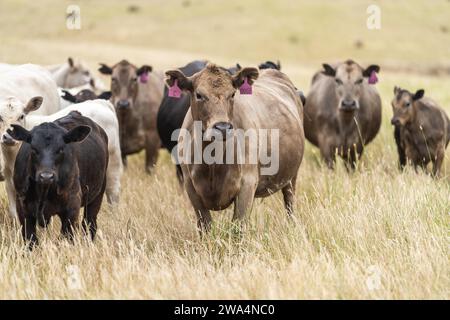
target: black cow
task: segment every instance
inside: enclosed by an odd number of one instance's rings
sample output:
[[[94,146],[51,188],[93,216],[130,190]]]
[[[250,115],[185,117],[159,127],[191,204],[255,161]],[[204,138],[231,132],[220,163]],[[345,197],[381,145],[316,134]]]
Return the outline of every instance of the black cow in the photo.
[[[267,61],[265,62],[260,64],[258,67],[260,70],[267,69],[272,69],[281,70],[281,66],[280,61],[277,61],[277,63],[275,63],[271,61]]]
[[[104,130],[93,121],[72,110],[68,115],[53,122],[45,123],[35,127],[30,131],[18,125],[12,125],[14,130],[8,130],[9,134],[15,139],[23,142],[16,159],[14,173],[14,184],[17,192],[16,205],[24,239],[28,241],[31,249],[38,242],[36,231],[36,222],[43,228],[47,225],[51,217],[56,214],[60,217],[62,224],[61,233],[71,239],[73,235],[73,228],[77,227],[80,208],[84,206],[84,213],[83,226],[85,231],[89,230],[90,236],[94,239],[97,227],[97,215],[101,205],[106,183],[106,170],[108,163],[108,139]]]
[[[108,100],[110,99],[112,94],[111,91],[107,91],[103,92],[99,95],[98,95],[93,91],[89,89],[84,89],[80,91],[75,95],[71,94],[70,92],[66,90],[62,90],[64,94],[61,96],[63,99],[73,103],[79,103],[90,100],[101,99]]]

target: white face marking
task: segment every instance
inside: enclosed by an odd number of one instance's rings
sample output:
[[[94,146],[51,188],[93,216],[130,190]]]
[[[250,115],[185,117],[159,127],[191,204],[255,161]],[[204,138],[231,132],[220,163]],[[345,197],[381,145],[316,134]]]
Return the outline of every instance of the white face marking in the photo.
[[[12,124],[16,124],[24,126],[24,109],[27,106],[18,99],[14,97],[0,97],[0,142],[3,143],[4,141],[4,135],[8,129],[10,129]]]

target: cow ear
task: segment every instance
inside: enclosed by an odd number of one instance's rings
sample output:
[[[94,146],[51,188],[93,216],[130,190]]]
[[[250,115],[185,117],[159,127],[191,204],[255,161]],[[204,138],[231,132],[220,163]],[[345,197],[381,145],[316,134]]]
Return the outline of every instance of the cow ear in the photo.
[[[13,129],[13,130],[9,129],[8,128],[7,133],[14,139],[18,141],[22,141],[28,143],[32,142],[31,141],[31,133],[20,125],[13,124],[11,125]]]
[[[100,63],[101,67],[97,70],[101,73],[107,75],[111,75],[112,73],[112,68],[106,65],[107,64]]]
[[[250,85],[252,85],[259,75],[258,69],[253,67],[247,67],[238,71],[232,78],[233,85],[236,89],[240,88],[246,78]]]
[[[74,67],[74,61],[72,57],[69,57],[68,59],[68,63],[71,69],[72,68]]]
[[[363,72],[363,76],[366,77],[370,77],[373,71],[374,72],[379,73],[380,69],[381,68],[377,65],[370,65],[370,66],[366,68]]]
[[[277,70],[281,70],[281,64],[279,60],[277,60]]]
[[[110,91],[105,91],[101,93],[97,98],[97,99],[110,100],[111,96],[112,96],[112,92]]]
[[[242,66],[238,63],[236,63],[236,70],[238,71],[242,69]]]
[[[401,88],[396,86],[394,86],[394,95],[398,95],[400,92]]]
[[[63,94],[61,97],[63,99],[72,103],[76,103],[76,97],[66,90],[62,90]]]
[[[414,102],[415,101],[421,99],[424,95],[425,91],[422,89],[418,89],[420,90],[417,90],[413,97]]]
[[[322,71],[323,74],[328,76],[335,77],[336,73],[336,71],[333,67],[328,64],[326,64],[326,63],[322,65],[324,70],[325,71]]]
[[[144,73],[150,73],[152,71],[152,67],[147,65],[144,65],[140,67],[136,72],[138,76],[142,75]]]
[[[190,77],[186,77],[180,70],[170,70],[165,73],[167,77],[165,81],[168,86],[171,87],[173,86],[175,80],[177,80],[177,84],[180,89],[193,92],[193,85],[192,81]]]
[[[43,100],[43,97],[39,96],[38,96],[31,98],[27,104],[24,110],[24,113],[27,114],[38,109],[39,109],[42,104]]]
[[[89,134],[91,132],[91,128],[89,126],[81,125],[72,129],[63,136],[63,141],[67,144],[75,142],[80,142],[84,140]]]

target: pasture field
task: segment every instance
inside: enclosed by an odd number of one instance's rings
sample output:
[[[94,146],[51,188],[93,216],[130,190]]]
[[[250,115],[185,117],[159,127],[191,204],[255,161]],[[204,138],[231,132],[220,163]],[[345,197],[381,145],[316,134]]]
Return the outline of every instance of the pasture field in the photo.
[[[281,61],[283,71],[307,94],[312,75],[323,63],[352,58],[362,64],[376,63],[381,66],[379,89],[383,103],[383,124],[377,137],[366,149],[356,171],[350,175],[340,163],[333,173],[322,164],[318,150],[308,143],[297,181],[297,202],[294,219],[288,221],[280,194],[254,202],[247,233],[241,238],[236,237],[230,224],[231,209],[213,214],[214,224],[212,232],[201,239],[196,230],[195,216],[187,197],[177,183],[174,167],[167,152],[161,152],[154,176],[145,175],[143,154],[132,156],[122,181],[121,203],[115,212],[104,205],[99,215],[99,232],[95,243],[79,235],[74,245],[59,238],[60,221],[54,218],[49,230],[39,231],[40,246],[30,253],[24,248],[18,228],[8,215],[5,188],[0,186],[0,299],[113,299],[117,298],[184,299],[450,299],[450,147],[446,153],[442,177],[437,180],[408,168],[401,174],[397,166],[397,153],[393,137],[391,102],[394,84],[413,90],[422,88],[450,113],[450,3],[445,0],[419,1],[311,1],[276,1],[136,0],[58,1],[0,0],[0,62],[51,64],[63,62],[68,56],[83,58],[93,69],[101,62],[112,64],[125,57],[138,65],[145,63],[160,71],[180,66],[194,59],[206,58],[225,66],[238,62],[245,67],[270,59]],[[82,30],[66,30],[65,13],[68,4],[77,4],[81,7]],[[374,3],[381,7],[382,30],[366,29],[367,6]]]

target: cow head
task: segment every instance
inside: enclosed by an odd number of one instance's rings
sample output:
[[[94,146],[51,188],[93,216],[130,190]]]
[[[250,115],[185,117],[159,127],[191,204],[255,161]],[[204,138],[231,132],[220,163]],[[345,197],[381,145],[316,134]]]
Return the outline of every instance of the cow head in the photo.
[[[28,113],[37,110],[41,105],[43,101],[42,97],[37,96],[31,99],[25,104],[16,98],[15,97],[11,97],[4,99],[0,99],[0,141],[3,145],[10,146],[15,146],[18,142],[13,139],[6,131],[13,125],[25,125],[25,118]]]
[[[171,70],[166,72],[167,77],[166,82],[169,87],[173,85],[176,79],[179,87],[190,94],[191,106],[191,113],[194,121],[201,121],[203,131],[209,132],[216,131],[227,137],[233,128],[233,114],[234,100],[236,92],[243,83],[246,78],[250,85],[258,78],[258,70],[255,68],[244,68],[239,70],[232,76],[228,70],[213,64],[208,64],[204,69],[195,74],[190,77],[186,77],[180,70]]]
[[[364,69],[352,60],[348,60],[334,68],[328,64],[323,64],[324,71],[322,73],[327,76],[334,78],[335,84],[335,90],[338,100],[338,109],[343,112],[353,112],[359,109],[360,106],[359,101],[363,87],[364,81],[372,75],[372,71],[378,73],[381,68],[377,65],[371,65],[365,69]]]
[[[94,81],[90,72],[87,66],[81,61],[75,61],[73,58],[69,57],[67,62],[68,68],[68,72],[65,78],[64,83],[64,88],[72,88],[88,84],[94,85]]]
[[[281,66],[280,61],[277,61],[277,63],[275,63],[272,61],[268,61],[261,63],[258,67],[260,70],[269,69],[281,70]]]
[[[73,95],[68,91],[66,90],[62,90],[63,94],[61,97],[65,100],[66,100],[72,103],[78,103],[85,102],[85,101],[98,99],[109,100],[111,97],[111,92],[109,91],[105,91],[98,95],[93,91],[89,89],[84,89],[80,91],[77,94]]]
[[[139,77],[152,71],[152,66],[144,65],[139,68],[125,60],[123,60],[112,67],[102,64],[99,70],[102,74],[111,75],[111,100],[113,104],[118,112],[125,112],[132,109],[138,93],[138,85]]]
[[[59,184],[59,178],[64,174],[64,170],[67,170],[70,162],[74,161],[72,143],[81,142],[89,135],[91,128],[83,125],[76,127],[68,131],[53,123],[43,123],[29,131],[19,125],[13,125],[13,130],[8,129],[8,134],[16,140],[21,141],[30,145],[31,171],[34,175],[33,178],[37,184],[44,185]],[[65,158],[67,159],[64,167]]]
[[[414,117],[415,113],[414,104],[423,97],[425,93],[423,89],[417,90],[414,94],[406,90],[402,89],[398,87],[394,87],[394,97],[392,101],[393,114],[393,118],[391,119],[391,123],[396,126],[400,125],[402,126],[410,122]]]

